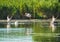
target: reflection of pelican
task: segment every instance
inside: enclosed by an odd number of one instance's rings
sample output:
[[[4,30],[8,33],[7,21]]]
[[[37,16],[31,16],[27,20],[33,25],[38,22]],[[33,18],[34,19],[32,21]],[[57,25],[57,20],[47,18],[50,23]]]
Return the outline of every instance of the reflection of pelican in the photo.
[[[10,27],[11,27],[9,22],[8,24],[7,22],[7,33],[11,32],[10,31]]]
[[[10,23],[7,23],[7,28],[10,28]]]
[[[50,24],[51,28],[52,28],[52,32],[56,31],[55,30],[55,23],[54,25],[55,19],[53,15],[52,20]]]
[[[26,35],[28,36],[32,33],[31,29],[27,28],[26,29]]]
[[[15,21],[15,27],[18,27],[18,21]]]

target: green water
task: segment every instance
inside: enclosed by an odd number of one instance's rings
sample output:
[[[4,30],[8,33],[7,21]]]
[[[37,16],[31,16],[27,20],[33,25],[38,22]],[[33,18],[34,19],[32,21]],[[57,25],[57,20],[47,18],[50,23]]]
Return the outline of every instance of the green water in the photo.
[[[57,26],[54,32],[50,31],[52,30],[48,27],[50,26],[48,24],[43,24],[38,22],[34,22],[36,23],[26,24],[19,24],[18,27],[14,27],[16,26],[13,24],[10,25],[10,29],[9,27],[8,29],[6,24],[0,24],[0,42],[60,42],[60,28],[58,27]],[[48,25],[47,27],[46,25],[47,25]]]
[[[49,26],[49,23],[39,22],[35,22],[35,27],[33,29],[34,33],[33,38],[35,42],[60,42],[59,38],[60,40],[60,29],[59,25],[56,25],[56,27],[53,33],[52,30]]]

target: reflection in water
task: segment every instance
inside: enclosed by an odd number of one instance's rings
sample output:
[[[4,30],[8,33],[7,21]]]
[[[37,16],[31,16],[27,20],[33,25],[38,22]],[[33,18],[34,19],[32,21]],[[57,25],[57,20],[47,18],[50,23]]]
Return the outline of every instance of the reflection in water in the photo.
[[[23,24],[22,26],[18,25],[21,27],[17,28],[14,27],[13,29],[12,26],[9,24],[11,23],[7,23],[7,28],[0,28],[0,42],[60,42],[60,37],[56,37],[53,35],[56,35],[52,32],[50,30],[48,27],[43,27],[39,26],[42,24],[40,23],[33,24],[33,29],[28,27],[31,26],[29,24],[25,25]],[[25,28],[20,28],[23,26]],[[47,33],[51,33],[52,34],[47,34]],[[33,34],[32,32],[33,30]],[[60,36],[59,34],[58,36]],[[14,25],[15,25],[15,24],[14,23]],[[35,33],[36,33],[36,34],[35,35]],[[38,33],[39,33],[39,34],[38,35]],[[42,33],[44,34],[41,34]]]
[[[25,33],[25,28],[10,28],[10,32],[8,33],[5,31],[8,29],[4,28],[0,28],[0,42],[33,42],[32,36],[30,35],[26,36],[28,35]],[[30,27],[30,29],[31,29],[31,28]]]
[[[12,27],[11,26],[9,21],[7,24],[7,32],[8,34],[10,30],[8,30]]]
[[[36,34],[32,34],[34,35],[32,36],[34,40],[34,42],[58,42],[59,41],[60,42],[59,38],[60,40],[60,33],[34,33]],[[58,37],[58,35],[59,35],[59,36]]]
[[[7,28],[10,28],[11,26],[10,27],[10,23],[11,22],[7,23]]]
[[[40,22],[36,22],[35,25],[34,29],[33,27],[33,32],[34,32],[32,37],[33,37],[34,42],[60,42],[59,38],[60,40],[60,38],[57,34],[58,32],[60,36],[60,31],[57,30],[58,28],[55,29],[54,27],[55,30],[53,30],[53,33],[49,27],[44,27],[44,25],[43,27],[44,23]],[[48,26],[48,23],[47,25],[45,24],[45,26]],[[59,29],[60,29],[60,28],[59,27]]]

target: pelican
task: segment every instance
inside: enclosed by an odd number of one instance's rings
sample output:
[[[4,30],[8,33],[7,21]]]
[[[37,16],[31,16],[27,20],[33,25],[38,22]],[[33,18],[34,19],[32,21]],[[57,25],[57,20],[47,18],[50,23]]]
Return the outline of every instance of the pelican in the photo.
[[[10,31],[9,28],[11,27],[10,23],[11,17],[10,19],[8,15],[7,17],[7,33],[11,32]]]
[[[10,22],[11,18],[10,19],[8,15],[7,17],[7,22]]]
[[[15,27],[18,27],[18,21],[15,21]]]
[[[27,13],[25,13],[25,16],[29,18],[31,18],[31,14]]]
[[[7,18],[7,28],[10,28],[10,23],[11,17],[10,19],[8,15]]]
[[[52,28],[52,32],[56,31],[55,30],[55,24],[54,23],[56,18],[53,16],[52,15],[52,20],[50,24],[51,28]]]

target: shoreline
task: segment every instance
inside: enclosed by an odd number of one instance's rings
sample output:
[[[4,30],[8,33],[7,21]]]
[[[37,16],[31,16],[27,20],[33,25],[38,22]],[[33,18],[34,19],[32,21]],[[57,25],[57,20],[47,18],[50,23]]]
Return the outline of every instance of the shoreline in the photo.
[[[16,22],[14,21],[23,22],[50,22],[52,20],[48,19],[50,20],[46,19],[48,20],[42,19],[32,19],[28,20],[30,19],[26,19],[16,20],[14,19],[9,22]],[[0,22],[7,22],[7,20],[0,20]],[[60,19],[55,20],[58,22],[60,22]]]

